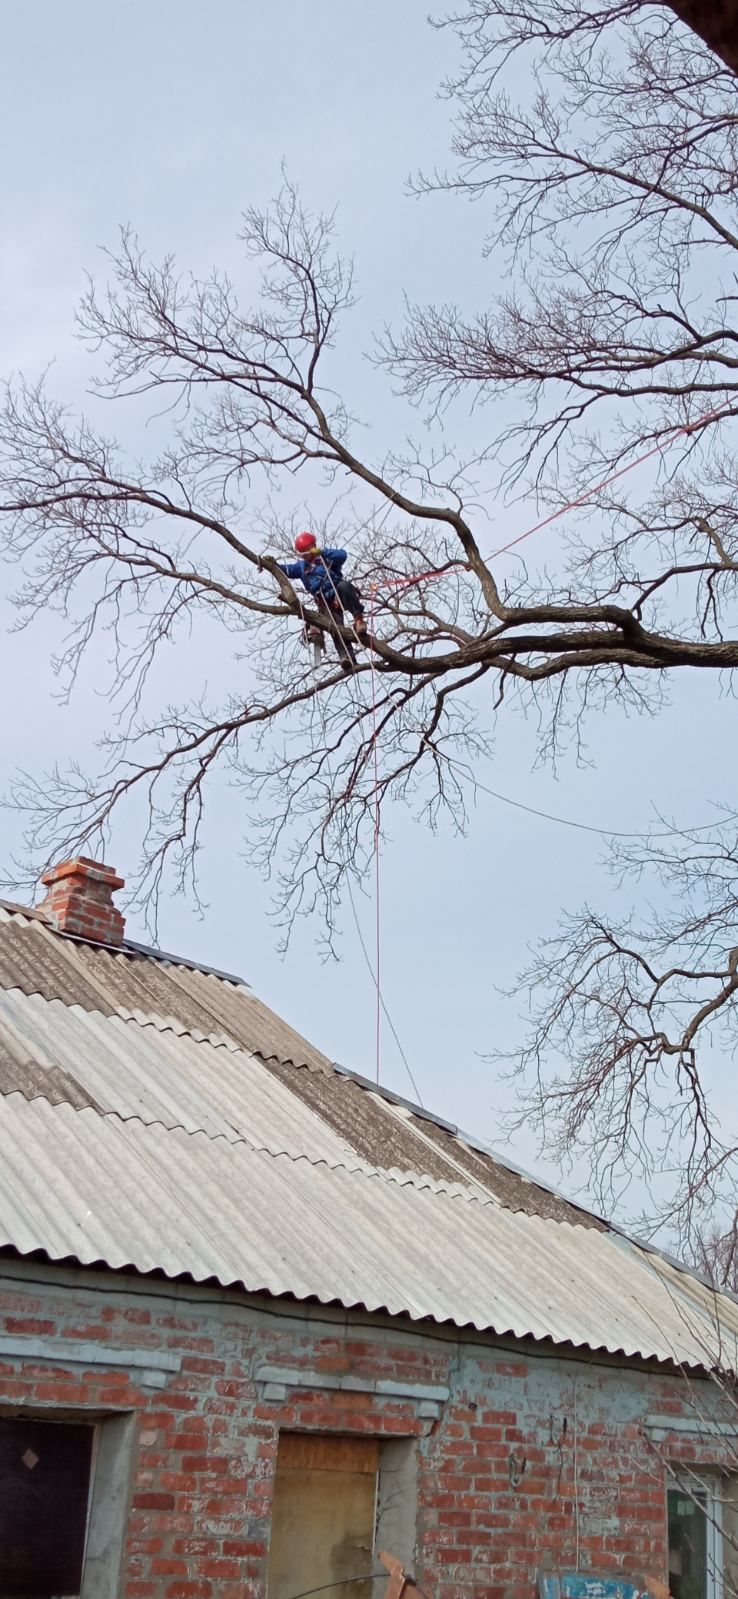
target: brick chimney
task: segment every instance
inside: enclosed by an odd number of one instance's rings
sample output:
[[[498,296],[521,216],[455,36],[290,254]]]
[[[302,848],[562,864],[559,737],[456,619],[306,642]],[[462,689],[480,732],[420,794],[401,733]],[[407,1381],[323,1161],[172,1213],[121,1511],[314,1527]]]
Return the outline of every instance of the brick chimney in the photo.
[[[126,920],[111,900],[113,893],[124,886],[124,881],[109,867],[85,857],[76,858],[58,863],[44,874],[41,880],[49,892],[38,908],[58,931],[107,945],[122,945]]]

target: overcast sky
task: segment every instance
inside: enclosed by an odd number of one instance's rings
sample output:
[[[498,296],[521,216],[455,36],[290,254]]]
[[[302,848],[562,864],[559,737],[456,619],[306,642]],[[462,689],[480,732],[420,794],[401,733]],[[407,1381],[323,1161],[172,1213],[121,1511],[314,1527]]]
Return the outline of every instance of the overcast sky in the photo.
[[[435,93],[453,58],[453,38],[427,27],[427,0],[377,0],[370,6],[347,5],[345,0],[270,0],[268,6],[221,0],[206,9],[198,0],[127,0],[125,6],[33,0],[4,13],[4,67],[0,114],[3,250],[0,260],[0,367],[34,376],[54,357],[54,389],[83,404],[87,361],[73,339],[73,303],[121,222],[131,222],[154,255],[172,249],[183,267],[241,269],[236,237],[242,210],[276,192],[282,160],[311,203],[337,209],[341,244],[355,256],[360,298],[342,365],[350,384],[349,402],[384,440],[401,414],[387,384],[362,357],[374,328],[401,315],[402,293],[482,308],[497,292],[498,268],[482,258],[485,211],[446,196],[415,202],[404,191],[408,173],[447,160],[450,109]],[[494,1144],[507,1090],[484,1061],[485,1051],[511,1044],[521,1031],[515,1008],[500,997],[538,936],[552,930],[560,911],[588,900],[605,904],[613,891],[600,869],[601,840],[483,798],[464,839],[429,835],[409,818],[393,814],[383,860],[385,997],[426,1104]],[[535,730],[513,715],[501,720],[494,759],[479,777],[514,800],[603,827],[638,828],[659,811],[689,825],[708,819],[710,798],[730,795],[728,763],[735,738],[735,705],[708,676],[676,684],[672,706],[655,724],[614,714],[588,729],[590,765],[564,760],[558,775],[534,769]],[[160,945],[243,975],[257,992],[338,1062],[369,1075],[374,1067],[374,998],[353,925],[347,912],[340,965],[321,965],[310,925],[299,927],[287,959],[279,960],[266,887],[240,863],[240,809],[224,787],[213,798],[202,870],[206,917],[179,898],[164,903]],[[60,627],[51,619],[21,636],[0,632],[5,706],[4,775],[19,765],[38,773],[69,753],[84,755],[107,720],[93,659],[79,693],[66,708],[54,702],[50,659]],[[182,643],[176,676],[196,692],[206,671],[196,647]],[[389,1036],[382,1061],[384,1082],[414,1097]],[[109,857],[122,876],[136,855],[135,836],[122,826]],[[529,1167],[538,1163],[534,1142],[522,1134],[508,1153]],[[17,817],[4,813],[4,853],[11,854],[20,834]],[[513,525],[501,501],[493,507],[495,540]],[[515,528],[536,519],[533,501],[514,512]],[[711,721],[719,713],[722,737],[714,738]],[[373,913],[361,908],[368,938]],[[132,918],[130,936],[146,937]]]

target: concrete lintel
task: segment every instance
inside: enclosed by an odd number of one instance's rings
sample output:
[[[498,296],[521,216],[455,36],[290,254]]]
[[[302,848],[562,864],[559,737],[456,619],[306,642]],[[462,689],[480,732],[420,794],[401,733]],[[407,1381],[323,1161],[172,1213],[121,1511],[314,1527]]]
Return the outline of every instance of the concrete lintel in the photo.
[[[706,1441],[735,1440],[738,1436],[738,1421],[726,1423],[719,1422],[707,1416],[703,1417],[696,1414],[685,1416],[647,1415],[644,1420],[644,1429],[654,1441],[662,1441],[671,1435],[677,1434],[683,1437],[697,1438]]]
[[[433,1414],[437,1414],[438,1406],[449,1398],[450,1391],[447,1387],[400,1382],[388,1379],[376,1379],[352,1373],[334,1373],[267,1365],[256,1369],[256,1381],[266,1384],[265,1397],[275,1397],[267,1389],[309,1388],[336,1391],[370,1393],[383,1398],[401,1398],[422,1406],[429,1402],[433,1408]],[[432,1413],[421,1411],[421,1415]]]
[[[377,1384],[376,1380],[352,1374],[343,1374],[338,1380],[337,1385],[342,1391],[369,1392],[375,1392],[377,1388]]]
[[[81,1365],[87,1369],[98,1367],[135,1371],[142,1386],[160,1388],[165,1386],[169,1376],[180,1369],[181,1356],[175,1353],[150,1349],[120,1349],[111,1344],[44,1337],[40,1338],[9,1336],[0,1336],[0,1360],[49,1362],[57,1366]]]
[[[263,1399],[267,1401],[275,1401],[282,1402],[286,1401],[287,1395],[287,1387],[281,1384],[275,1383],[266,1383],[263,1390]]]
[[[441,1403],[448,1400],[450,1391],[447,1387],[438,1385],[410,1384],[387,1379],[379,1379],[376,1384],[376,1390],[378,1394],[389,1396],[406,1397],[420,1401],[425,1400]]]
[[[138,1378],[139,1385],[143,1388],[162,1389],[166,1388],[170,1373],[159,1370],[147,1369],[142,1369]]]
[[[255,1381],[269,1384],[274,1383],[291,1387],[304,1385],[314,1386],[313,1382],[305,1385],[305,1378],[309,1375],[299,1369],[272,1365],[265,1365],[258,1368],[255,1374]]]

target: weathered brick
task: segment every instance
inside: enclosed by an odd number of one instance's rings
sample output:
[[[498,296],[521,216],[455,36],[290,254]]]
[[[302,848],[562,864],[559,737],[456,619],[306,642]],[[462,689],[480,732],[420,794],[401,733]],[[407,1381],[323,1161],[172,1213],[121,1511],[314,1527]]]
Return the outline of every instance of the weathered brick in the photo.
[[[163,1293],[160,1305],[142,1292],[142,1304],[108,1302],[91,1276],[89,1285],[66,1295],[2,1291],[0,1309],[6,1331],[19,1336],[88,1340],[116,1351],[113,1368],[11,1361],[0,1365],[0,1404],[134,1410],[138,1419],[138,1452],[121,1599],[263,1599],[268,1566],[269,1526],[280,1429],[418,1439],[418,1580],[435,1599],[531,1599],[537,1569],[570,1562],[574,1532],[574,1436],[576,1427],[579,1543],[582,1568],[665,1573],[665,1493],[641,1431],[644,1414],[681,1418],[690,1400],[672,1378],[631,1368],[578,1364],[460,1342],[425,1347],[423,1333],[359,1337],[295,1321],[294,1307],[283,1327],[248,1319],[246,1306],[213,1312],[206,1299],[179,1313]],[[450,1387],[451,1396],[437,1420],[422,1417],[401,1392],[341,1391],[332,1385],[343,1372],[387,1383]],[[158,1390],[139,1387],[119,1354],[128,1347],[181,1353],[181,1366]],[[323,1372],[325,1388],[292,1387],[285,1403],[265,1402],[256,1372],[269,1365],[297,1372]],[[672,1460],[701,1458],[694,1442],[675,1431],[668,1444]],[[713,1443],[704,1459],[720,1466]]]
[[[48,1319],[8,1315],[3,1318],[4,1331],[9,1334],[21,1334],[25,1336],[37,1336],[52,1335],[57,1332],[56,1322]]]
[[[133,1500],[133,1509],[150,1510],[168,1510],[174,1508],[174,1495],[168,1492],[144,1491],[135,1494]]]

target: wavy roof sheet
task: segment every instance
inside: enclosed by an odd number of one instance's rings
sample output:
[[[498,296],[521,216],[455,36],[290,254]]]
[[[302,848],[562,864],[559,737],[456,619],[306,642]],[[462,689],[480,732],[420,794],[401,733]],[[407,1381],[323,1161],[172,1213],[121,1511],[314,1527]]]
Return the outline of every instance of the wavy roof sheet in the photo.
[[[738,1302],[714,1294],[693,1275],[628,1239],[440,1123],[342,1073],[238,982],[129,946],[117,953],[66,938],[48,928],[38,915],[0,907],[0,1245],[84,1264],[99,1263],[313,1300],[697,1367],[738,1359]]]

